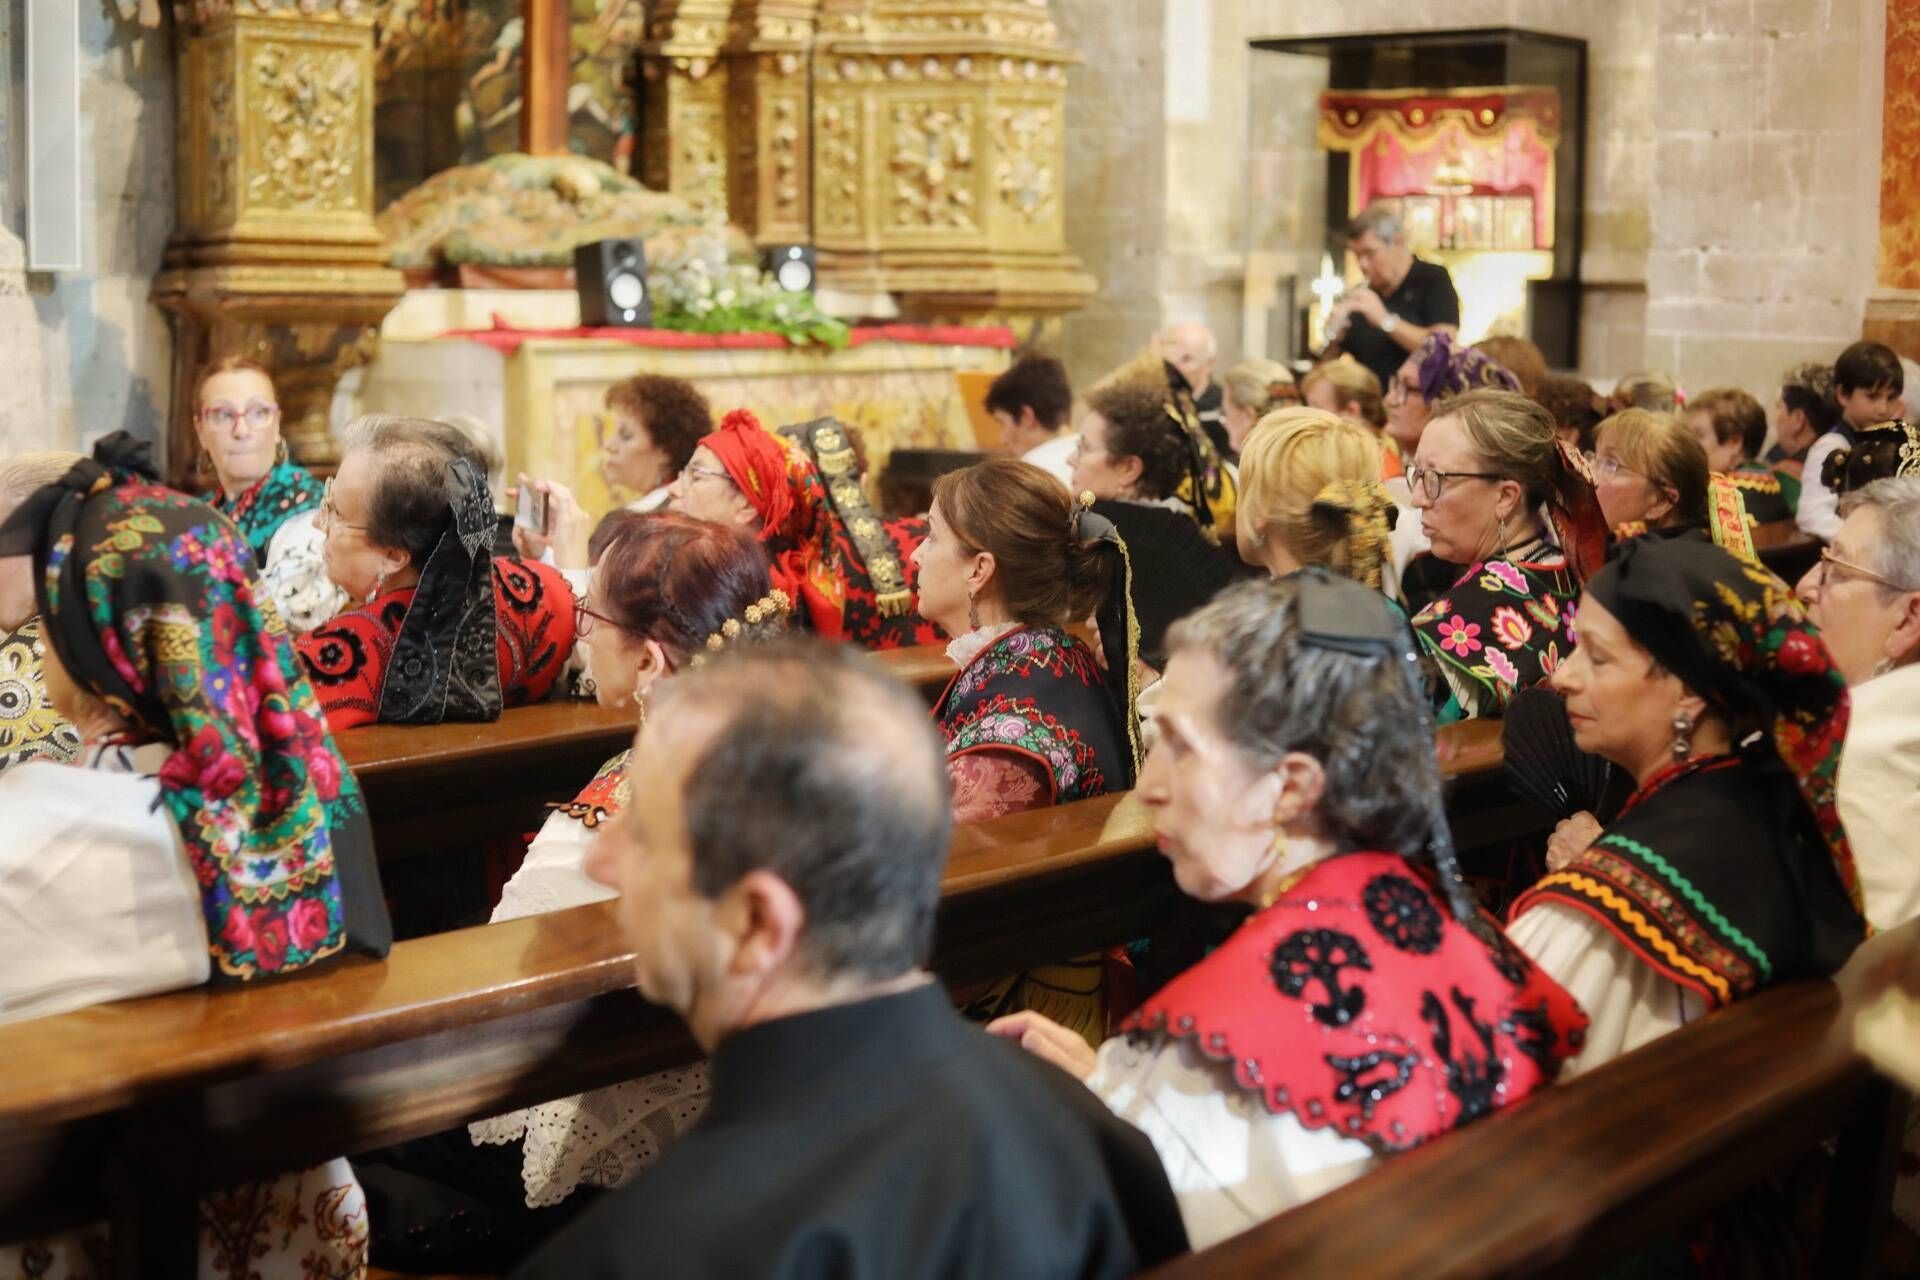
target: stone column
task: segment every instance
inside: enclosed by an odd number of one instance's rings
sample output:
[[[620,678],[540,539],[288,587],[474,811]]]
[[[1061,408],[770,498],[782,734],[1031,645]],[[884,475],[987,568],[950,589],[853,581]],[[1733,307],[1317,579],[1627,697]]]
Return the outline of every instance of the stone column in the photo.
[[[1065,246],[1065,70],[1078,59],[1062,46],[1044,0],[825,0],[814,50],[814,231],[824,283],[858,293],[892,292],[908,314],[959,319],[1054,315],[1084,306],[1095,284]]]
[[[284,437],[299,461],[327,465],[339,457],[327,425],[332,392],[341,372],[371,357],[379,323],[404,290],[373,221],[373,36],[371,6],[355,0],[200,0],[182,8],[178,47],[177,227],[153,288],[154,299],[173,319],[176,327],[174,404],[169,449],[170,474],[189,483],[197,451],[191,426],[194,375],[209,359],[226,354],[247,355],[272,371],[282,404]]]
[[[702,212],[725,213],[728,207],[727,95],[728,68],[722,57],[733,0],[660,0],[648,24],[648,39],[641,47],[641,180],[649,187],[681,196]]]
[[[727,207],[729,220],[749,233],[759,245],[811,241],[811,149],[808,68],[818,0],[735,0],[725,52],[728,144]]]

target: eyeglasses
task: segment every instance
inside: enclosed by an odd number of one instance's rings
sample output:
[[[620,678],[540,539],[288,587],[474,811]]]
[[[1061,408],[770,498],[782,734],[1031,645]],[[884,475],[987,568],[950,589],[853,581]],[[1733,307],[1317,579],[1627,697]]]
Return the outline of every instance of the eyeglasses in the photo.
[[[1384,405],[1395,406],[1405,402],[1407,398],[1414,393],[1415,389],[1398,378],[1389,381],[1383,397]]]
[[[328,477],[323,486],[323,497],[314,522],[323,533],[334,526],[365,532],[367,525],[348,522],[341,519],[333,499],[333,479]]]
[[[200,412],[201,419],[208,425],[222,431],[230,431],[242,418],[251,430],[261,431],[271,427],[279,418],[281,409],[276,405],[253,400],[242,410],[236,410],[231,405],[218,404],[204,408]]]
[[[1596,479],[1611,482],[1623,473],[1645,479],[1649,478],[1643,473],[1627,466],[1616,456],[1607,455],[1590,459]]]
[[[576,636],[582,638],[591,633],[590,621],[603,623],[616,629],[622,629],[620,623],[589,608],[583,599],[576,599],[573,611]]]
[[[1454,471],[1445,471],[1416,465],[1407,468],[1406,477],[1411,491],[1423,493],[1429,503],[1438,502],[1444,489],[1446,480],[1457,478],[1497,481],[1508,478],[1498,473]]]
[[[1879,574],[1841,559],[1834,555],[1830,548],[1822,548],[1818,570],[1817,584],[1820,590],[1825,590],[1834,571],[1873,582],[1890,590],[1901,592],[1911,591],[1915,589],[1893,581]]]
[[[724,482],[731,486],[737,487],[731,475],[723,469],[709,468],[689,463],[682,469],[688,474],[694,477],[716,479]]]

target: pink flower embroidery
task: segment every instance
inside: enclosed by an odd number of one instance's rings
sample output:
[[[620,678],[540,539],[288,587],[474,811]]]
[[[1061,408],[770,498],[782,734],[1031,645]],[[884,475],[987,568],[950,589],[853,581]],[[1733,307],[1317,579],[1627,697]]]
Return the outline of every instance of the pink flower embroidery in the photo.
[[[1539,665],[1543,676],[1550,676],[1557,670],[1561,660],[1557,641],[1549,642],[1544,652],[1539,655]]]
[[[331,932],[332,926],[327,909],[322,903],[313,899],[302,899],[294,904],[287,916],[288,928],[293,946],[303,951],[310,951],[325,941]]]
[[[1498,591],[1503,589],[1515,595],[1527,598],[1531,593],[1524,575],[1512,565],[1503,561],[1489,561],[1484,564],[1480,584],[1488,590]]]
[[[1492,615],[1491,624],[1493,634],[1506,649],[1517,650],[1525,646],[1532,636],[1533,628],[1518,610],[1510,606],[1499,606]]]
[[[1482,629],[1478,624],[1468,622],[1462,617],[1456,616],[1439,624],[1438,630],[1443,648],[1464,658],[1484,647],[1476,638]]]
[[[1519,672],[1505,654],[1496,649],[1488,649],[1486,656],[1487,663],[1497,677],[1510,688],[1517,688],[1519,681]]]

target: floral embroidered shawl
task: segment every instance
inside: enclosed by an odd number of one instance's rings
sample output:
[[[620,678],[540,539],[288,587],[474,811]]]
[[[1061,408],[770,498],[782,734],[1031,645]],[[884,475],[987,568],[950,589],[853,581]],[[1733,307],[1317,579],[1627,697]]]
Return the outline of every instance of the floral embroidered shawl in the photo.
[[[286,461],[278,464],[263,478],[237,496],[229,499],[217,490],[204,495],[204,501],[230,518],[238,527],[253,553],[257,566],[264,567],[273,537],[287,520],[304,512],[316,509],[322,501],[323,487],[317,479],[296,463]]]
[[[230,522],[201,501],[157,485],[126,480],[89,459],[29,498],[0,531],[0,554],[32,554],[46,638],[74,679],[128,720],[134,740],[168,742],[175,748],[158,774],[161,801],[180,833],[201,891],[216,984],[302,968],[350,948],[383,955],[392,940],[363,799],[329,734],[321,708],[278,613],[269,604],[249,549]]]
[[[1552,673],[1575,645],[1574,620],[1580,590],[1563,556],[1542,540],[1510,551],[1508,556],[1471,565],[1450,590],[1415,616],[1411,623],[1431,673],[1429,683],[1439,723],[1499,716],[1516,691],[1539,683]]]

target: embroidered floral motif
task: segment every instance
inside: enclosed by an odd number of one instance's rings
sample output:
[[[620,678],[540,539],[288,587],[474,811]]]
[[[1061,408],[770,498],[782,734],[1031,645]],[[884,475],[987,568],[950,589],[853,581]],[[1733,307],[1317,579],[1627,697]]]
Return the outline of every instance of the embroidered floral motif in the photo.
[[[1485,589],[1491,591],[1502,591],[1525,598],[1532,594],[1525,575],[1515,566],[1504,561],[1494,560],[1483,563],[1479,583]]]
[[[1415,882],[1403,876],[1381,875],[1369,881],[1363,891],[1362,900],[1369,921],[1380,934],[1399,950],[1421,955],[1429,954],[1439,946],[1442,936],[1442,917],[1429,895]]]
[[[1477,638],[1481,630],[1479,624],[1467,622],[1464,618],[1457,616],[1439,624],[1438,630],[1442,647],[1465,658],[1483,647]]]
[[[1486,664],[1496,678],[1510,691],[1518,688],[1520,676],[1518,669],[1506,655],[1497,650],[1489,649],[1486,654]]]
[[[1234,1084],[1274,1114],[1290,1114],[1309,1131],[1326,1129],[1364,1141],[1376,1152],[1404,1151],[1494,1109],[1520,1100],[1547,1082],[1581,1042],[1586,1019],[1567,993],[1519,954],[1484,914],[1464,926],[1443,909],[1419,873],[1394,854],[1354,853],[1325,859],[1206,958],[1158,992],[1120,1028],[1141,1049],[1176,1038],[1224,1066]],[[1257,965],[1271,974],[1274,986],[1245,980]]]
[[[1052,779],[1055,803],[1103,794],[1115,778],[1126,777],[1124,749],[1115,733],[1117,719],[1090,650],[1072,637],[1054,629],[1020,628],[994,641],[958,674],[938,704],[936,714],[950,758],[971,750],[990,749],[1020,752],[1044,765]]]
[[[1492,631],[1495,638],[1507,649],[1514,650],[1524,647],[1532,637],[1534,630],[1520,612],[1511,606],[1504,605],[1495,609],[1492,616]]]
[[[292,462],[282,462],[251,487],[229,502],[217,491],[206,495],[204,500],[228,517],[239,529],[258,565],[264,567],[274,535],[293,516],[318,508],[323,498],[323,486],[305,469]]]
[[[1339,975],[1345,969],[1370,971],[1373,963],[1359,940],[1347,933],[1326,929],[1312,929],[1289,934],[1274,950],[1270,966],[1275,983],[1283,994],[1300,999],[1310,982],[1318,981],[1326,992],[1326,1002],[1308,1004],[1314,1019],[1329,1025],[1344,1026],[1365,1008],[1365,994],[1363,986],[1342,987]]]

